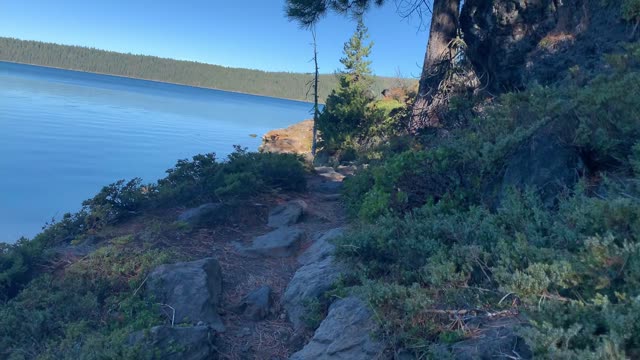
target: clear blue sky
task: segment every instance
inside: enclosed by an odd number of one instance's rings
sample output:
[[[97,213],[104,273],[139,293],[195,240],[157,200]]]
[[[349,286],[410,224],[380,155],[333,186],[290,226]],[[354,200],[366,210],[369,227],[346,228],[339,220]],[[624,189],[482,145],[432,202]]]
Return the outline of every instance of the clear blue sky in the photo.
[[[309,61],[312,55],[310,33],[284,18],[284,0],[95,0],[0,0],[0,36],[93,47],[101,49],[197,61],[226,66],[278,71],[312,72],[312,65]],[[427,40],[427,32],[419,31],[419,19],[404,20],[397,14],[394,0],[387,0],[388,4],[383,8],[373,9],[365,18],[374,46],[371,58],[376,75],[393,76],[399,70],[404,77],[415,77],[419,75]],[[320,69],[321,73],[330,73],[338,68],[343,44],[353,32],[355,24],[348,19],[335,15],[331,15],[322,20],[317,29]]]

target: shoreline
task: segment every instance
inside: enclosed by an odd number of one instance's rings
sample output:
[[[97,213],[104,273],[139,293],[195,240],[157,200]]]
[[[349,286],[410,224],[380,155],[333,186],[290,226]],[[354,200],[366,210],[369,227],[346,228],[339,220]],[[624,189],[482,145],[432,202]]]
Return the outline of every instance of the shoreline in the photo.
[[[72,71],[76,72],[99,75],[110,76],[119,78],[139,80],[148,81],[156,83],[183,86],[201,89],[227,92],[244,95],[248,95],[262,97],[306,103],[313,104],[313,102],[304,100],[279,97],[261,94],[251,93],[234,90],[227,90],[219,88],[207,87],[167,81],[138,77],[91,71],[59,67],[22,62],[4,60],[0,59],[0,62],[5,62],[5,63],[22,65],[35,66],[52,69]],[[318,104],[324,105],[323,101]]]

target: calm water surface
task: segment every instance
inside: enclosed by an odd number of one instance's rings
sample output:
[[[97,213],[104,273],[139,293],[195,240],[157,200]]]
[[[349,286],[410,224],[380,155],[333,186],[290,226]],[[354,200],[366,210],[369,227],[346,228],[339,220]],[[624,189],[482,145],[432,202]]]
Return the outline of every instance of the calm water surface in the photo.
[[[42,225],[53,217],[60,218],[65,212],[78,210],[82,201],[93,196],[102,186],[124,178],[140,177],[149,182],[163,177],[165,170],[173,166],[177,159],[187,158],[199,153],[216,152],[220,158],[230,153],[235,143],[255,150],[260,144],[260,136],[271,129],[284,127],[308,117],[311,106],[306,103],[132,79],[0,62],[0,241],[12,242],[20,236],[32,236],[39,232]],[[249,134],[258,134],[258,138],[251,138]]]

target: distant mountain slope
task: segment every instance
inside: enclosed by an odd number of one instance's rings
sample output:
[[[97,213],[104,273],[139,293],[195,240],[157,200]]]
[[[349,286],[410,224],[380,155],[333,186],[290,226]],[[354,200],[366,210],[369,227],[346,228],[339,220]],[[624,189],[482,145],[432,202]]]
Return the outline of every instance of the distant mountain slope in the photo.
[[[313,75],[298,73],[274,72],[226,67],[189,61],[181,61],[151,56],[126,54],[83,47],[62,45],[0,37],[0,61],[7,61],[122,76],[210,88],[283,98],[311,101],[313,96],[305,96]],[[319,86],[319,99],[325,99],[337,82],[335,75],[321,75]],[[398,85],[398,80],[393,78],[376,77],[374,89],[378,94],[384,89]]]

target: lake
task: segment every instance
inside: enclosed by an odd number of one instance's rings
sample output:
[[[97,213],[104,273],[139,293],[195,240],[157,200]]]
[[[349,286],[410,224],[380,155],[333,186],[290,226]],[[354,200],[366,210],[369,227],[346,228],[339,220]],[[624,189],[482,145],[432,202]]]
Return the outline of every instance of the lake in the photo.
[[[158,180],[179,159],[189,158],[195,154],[214,152],[221,158],[232,152],[234,143],[255,151],[260,144],[262,135],[271,129],[282,128],[309,117],[311,107],[309,103],[112,76],[0,62],[0,241],[12,242],[21,236],[31,237],[40,231],[43,224],[54,217],[59,218],[66,212],[78,210],[82,201],[93,196],[104,186],[117,180],[140,177],[147,182]],[[249,134],[258,134],[256,139]]]

